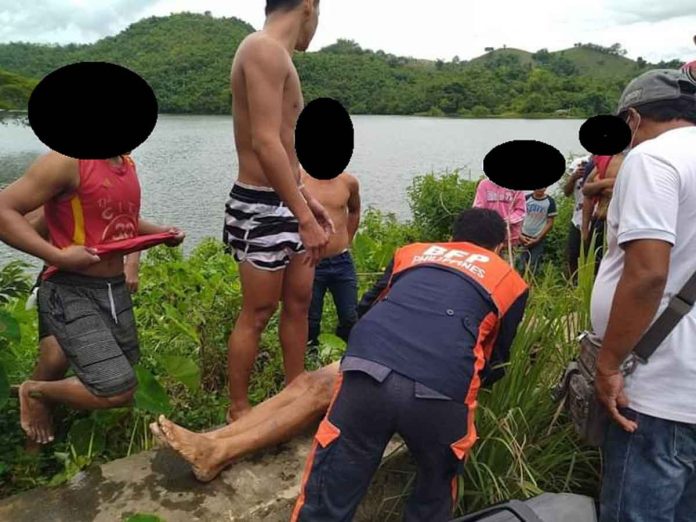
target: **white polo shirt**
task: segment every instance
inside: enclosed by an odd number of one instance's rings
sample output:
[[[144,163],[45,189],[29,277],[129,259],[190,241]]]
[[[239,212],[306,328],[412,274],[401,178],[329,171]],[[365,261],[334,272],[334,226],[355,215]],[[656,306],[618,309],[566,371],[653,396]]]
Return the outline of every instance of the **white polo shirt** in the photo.
[[[602,261],[592,294],[591,319],[594,332],[604,338],[615,291],[623,269],[624,255],[622,245],[633,240],[650,239],[666,241],[672,245],[668,278],[663,296],[655,319],[664,310],[672,296],[677,293],[696,270],[696,127],[691,126],[672,130],[639,145],[628,154],[619,172],[607,217],[608,250]],[[639,364],[635,373],[626,379],[626,391],[630,408],[647,415],[674,421],[696,424],[696,307],[677,326],[658,348],[646,365]],[[621,312],[630,316],[630,308]]]

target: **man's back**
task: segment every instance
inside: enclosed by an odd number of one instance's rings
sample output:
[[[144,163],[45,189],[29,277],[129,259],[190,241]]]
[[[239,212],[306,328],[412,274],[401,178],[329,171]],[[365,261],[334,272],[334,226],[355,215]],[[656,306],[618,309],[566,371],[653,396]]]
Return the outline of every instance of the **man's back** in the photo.
[[[395,256],[393,282],[388,294],[360,319],[351,332],[347,354],[380,363],[455,400],[463,400],[477,368],[483,369],[485,357],[490,357],[499,331],[506,330],[505,337],[510,333],[507,328],[498,328],[506,316],[516,328],[526,303],[526,285],[519,275],[504,261],[493,253],[465,243],[444,243],[435,245],[417,244],[400,249]],[[512,339],[504,338],[502,346]]]
[[[673,295],[677,293],[696,269],[696,229],[693,225],[696,221],[696,127],[687,127],[669,131],[636,147],[624,160],[621,174],[617,180],[608,214],[608,252],[600,268],[592,298],[592,324],[598,335],[604,337],[615,290],[624,267],[624,254],[621,244],[636,239],[658,239],[672,244],[667,282],[656,317],[662,312]],[[682,422],[696,423],[696,404],[684,398],[696,396],[696,352],[693,348],[693,340],[696,336],[696,310],[691,311],[659,347],[647,365],[639,365],[636,372],[626,380],[626,392],[631,401],[630,407],[645,414]]]
[[[299,78],[288,51],[279,43],[261,31],[247,37],[239,47],[232,65],[231,78],[231,88],[233,99],[233,111],[235,142],[239,161],[239,181],[252,185],[269,186],[270,184],[256,153],[254,142],[252,112],[255,118],[271,118],[276,123],[275,127],[279,135],[286,153],[291,162],[295,176],[299,179],[298,163],[294,145],[294,135],[296,122],[303,107],[303,99]],[[282,114],[258,114],[265,109],[254,102],[251,93],[254,89],[254,96],[282,97]],[[282,78],[282,91],[267,89],[268,77],[273,78]]]

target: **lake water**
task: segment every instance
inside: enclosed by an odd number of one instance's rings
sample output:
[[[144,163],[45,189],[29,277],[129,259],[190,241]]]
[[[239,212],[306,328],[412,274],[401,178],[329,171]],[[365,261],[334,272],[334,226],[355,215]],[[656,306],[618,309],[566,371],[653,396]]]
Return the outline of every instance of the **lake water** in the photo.
[[[468,120],[391,116],[352,116],[355,132],[355,150],[348,171],[360,178],[363,207],[374,206],[384,211],[394,212],[400,218],[409,218],[406,190],[414,176],[432,171],[439,172],[456,169],[475,180],[481,176],[483,158],[497,144],[516,139],[543,141],[555,147],[566,156],[587,154],[578,141],[578,132],[584,120]],[[161,115],[154,131],[146,143],[133,152],[143,189],[142,216],[156,223],[180,226],[187,232],[186,249],[190,249],[204,237],[221,237],[224,205],[237,172],[237,160],[234,146],[232,120],[230,116],[189,116]],[[0,187],[21,176],[29,164],[47,149],[34,135],[29,127],[10,122],[0,126]],[[14,259],[31,259],[0,243],[0,265]],[[534,167],[534,158],[519,158],[520,175]]]

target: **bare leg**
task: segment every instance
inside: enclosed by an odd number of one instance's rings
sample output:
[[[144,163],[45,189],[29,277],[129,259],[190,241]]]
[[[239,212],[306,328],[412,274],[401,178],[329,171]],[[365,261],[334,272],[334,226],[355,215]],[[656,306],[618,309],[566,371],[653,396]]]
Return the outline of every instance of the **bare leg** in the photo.
[[[230,405],[228,413],[228,421],[233,421],[238,419],[249,412],[248,389],[250,375],[258,350],[260,336],[277,307],[280,298],[284,270],[272,272],[260,270],[247,263],[242,263],[239,268],[243,296],[242,309],[237,320],[235,327],[229,338],[228,345],[228,368],[230,399]]]
[[[290,383],[304,371],[304,363],[308,332],[308,314],[312,296],[314,273],[314,268],[305,264],[304,260],[307,254],[301,254],[293,257],[288,267],[283,281],[282,296],[282,308],[279,326],[279,332],[280,340],[283,351],[286,385]]]
[[[214,439],[203,434],[193,433],[173,423],[162,416],[158,426],[150,426],[154,433],[163,439],[183,458],[192,465],[194,473],[199,480],[206,482],[212,480],[228,465],[246,455],[285,442],[314,424],[325,414],[333,395],[339,364],[335,363],[309,374],[310,385],[306,393],[294,394],[294,400],[276,409],[266,408],[266,415],[258,416],[258,423],[230,436],[230,431],[237,423],[217,431],[228,433],[228,437]],[[279,396],[292,389],[292,385],[281,391]],[[251,413],[238,422],[246,421]]]
[[[51,405],[39,397],[30,401],[19,402],[24,405],[20,419],[29,439],[26,447],[27,451],[35,451],[39,448],[35,443],[44,444],[53,441],[53,431],[51,409]],[[69,363],[55,337],[49,336],[40,340],[38,361],[31,378],[35,381],[54,381],[62,379],[67,371]]]
[[[111,397],[99,397],[92,394],[76,377],[55,381],[37,381],[27,380],[20,386],[19,393],[20,403],[27,404],[30,409],[33,405],[32,401],[39,401],[33,395],[38,395],[45,401],[51,403],[62,403],[74,409],[87,410],[109,409],[126,405],[131,401],[135,388],[127,392]]]
[[[335,364],[311,373],[305,372],[274,396],[255,406],[245,415],[232,423],[218,429],[199,433],[198,435],[214,440],[232,437],[251,429],[273,417],[283,408],[291,404],[303,394],[309,393],[318,376],[331,372],[335,373],[337,370],[332,370],[333,366],[339,366]],[[150,429],[159,441],[165,445],[169,445],[157,422],[150,424]]]
[[[309,392],[311,385],[313,381],[312,374],[305,372],[293,381],[290,385],[286,387],[274,396],[255,406],[246,414],[234,422],[217,430],[203,433],[201,434],[207,437],[213,439],[230,437],[250,429],[269,418],[273,416],[281,409],[289,405],[301,395]]]

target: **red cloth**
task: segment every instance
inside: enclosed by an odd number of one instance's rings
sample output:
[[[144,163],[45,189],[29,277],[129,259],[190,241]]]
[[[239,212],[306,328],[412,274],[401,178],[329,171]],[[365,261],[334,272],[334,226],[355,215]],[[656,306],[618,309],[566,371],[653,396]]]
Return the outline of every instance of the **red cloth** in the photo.
[[[176,233],[167,232],[158,234],[144,235],[122,240],[99,245],[92,247],[96,252],[97,255],[111,254],[118,253],[125,255],[134,252],[148,249],[161,244],[175,237]]]
[[[114,254],[119,253],[124,256],[130,253],[151,248],[157,245],[162,244],[176,236],[176,234],[171,232],[162,233],[147,235],[143,235],[131,238],[112,242],[91,247],[97,255]],[[44,271],[41,280],[45,280],[58,271],[58,267],[51,266]]]
[[[613,156],[602,155],[602,156],[597,155],[594,159],[595,159],[595,165],[598,171],[596,180],[600,180],[604,179],[609,164]]]

